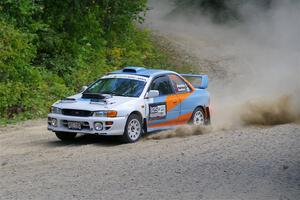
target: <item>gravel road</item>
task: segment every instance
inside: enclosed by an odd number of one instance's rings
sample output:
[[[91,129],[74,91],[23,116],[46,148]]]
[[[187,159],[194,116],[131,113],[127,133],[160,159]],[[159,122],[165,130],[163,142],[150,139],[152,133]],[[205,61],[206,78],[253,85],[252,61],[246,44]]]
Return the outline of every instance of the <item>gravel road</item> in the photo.
[[[113,138],[79,136],[74,143],[62,143],[51,132],[47,131],[44,120],[26,122],[15,126],[0,129],[0,199],[273,199],[299,199],[300,195],[300,124],[289,124],[270,127],[250,127],[227,131],[220,131],[182,138],[173,138],[161,140],[150,140],[146,139],[134,144],[120,144]]]
[[[261,72],[264,66],[285,63],[293,65],[290,55],[295,55],[293,51],[286,55],[276,51],[274,57],[274,48],[261,48],[261,39],[258,45],[253,42],[253,37],[248,37],[246,42],[230,29],[226,30],[209,26],[192,27],[188,27],[186,23],[174,27],[167,24],[153,21],[152,24],[159,34],[168,39],[180,54],[187,53],[186,60],[200,66],[198,70],[209,74],[211,79],[209,90],[212,95],[212,101],[215,105],[226,109],[221,111],[214,107],[212,125],[216,125],[218,120],[232,122],[234,126],[222,127],[208,133],[181,138],[174,137],[167,139],[154,140],[144,138],[136,144],[121,144],[114,138],[87,136],[81,136],[71,143],[64,143],[58,140],[53,133],[46,130],[46,120],[27,121],[17,125],[0,128],[0,199],[106,199],[181,199],[185,200],[198,199],[245,199],[296,200],[300,199],[300,123],[294,123],[272,126],[249,126],[243,127],[235,122],[241,117],[235,114],[233,120],[226,116],[231,109],[227,109],[226,102],[231,105],[239,99],[243,92],[251,97],[255,95],[245,87],[261,89],[263,94],[269,94],[275,89],[276,94],[284,94],[272,81],[271,88],[267,83],[267,76],[275,80],[273,75],[280,74],[280,84],[284,79],[282,70],[277,73],[270,67],[272,74]],[[258,86],[252,87],[246,75],[256,72],[264,82]],[[295,83],[287,81],[288,86],[298,86],[298,76]],[[291,68],[283,68],[279,68],[297,76]],[[273,114],[270,110],[257,117]],[[282,113],[275,109],[275,120],[279,112],[281,118]],[[280,103],[284,110],[288,110],[289,106],[284,106]],[[278,108],[272,104],[266,107]],[[267,52],[266,56],[261,56],[262,52]],[[288,80],[292,80],[292,76],[288,74]],[[290,110],[297,110],[292,105]],[[258,83],[257,78],[251,82]],[[291,90],[292,94],[299,93]],[[299,99],[296,103],[299,108]]]

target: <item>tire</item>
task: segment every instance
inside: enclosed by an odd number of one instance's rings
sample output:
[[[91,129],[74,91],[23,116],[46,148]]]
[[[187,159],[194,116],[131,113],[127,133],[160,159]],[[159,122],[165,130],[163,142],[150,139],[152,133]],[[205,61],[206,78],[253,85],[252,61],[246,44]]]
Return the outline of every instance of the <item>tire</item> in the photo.
[[[122,141],[126,143],[133,143],[138,141],[142,134],[143,127],[142,124],[142,120],[140,116],[136,114],[131,114],[128,118],[126,124],[123,136],[122,137]]]
[[[197,107],[194,111],[190,121],[191,126],[192,125],[203,126],[207,124],[207,120],[205,116],[205,114],[202,108],[201,107]]]
[[[70,141],[74,140],[75,136],[76,138],[77,133],[67,132],[55,132],[55,133],[57,137],[58,138],[62,141]]]

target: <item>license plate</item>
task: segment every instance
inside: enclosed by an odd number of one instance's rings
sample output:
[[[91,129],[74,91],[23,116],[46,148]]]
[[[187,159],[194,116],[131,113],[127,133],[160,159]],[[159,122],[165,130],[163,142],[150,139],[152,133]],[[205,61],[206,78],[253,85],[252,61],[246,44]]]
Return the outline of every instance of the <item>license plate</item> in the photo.
[[[68,128],[71,129],[78,129],[76,130],[81,129],[81,123],[79,122],[68,122]]]

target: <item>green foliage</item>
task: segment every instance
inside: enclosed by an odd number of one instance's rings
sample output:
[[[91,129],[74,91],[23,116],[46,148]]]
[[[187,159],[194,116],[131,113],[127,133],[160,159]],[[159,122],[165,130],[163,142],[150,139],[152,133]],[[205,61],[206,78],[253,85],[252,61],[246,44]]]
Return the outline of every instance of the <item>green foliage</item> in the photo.
[[[66,0],[62,1],[44,0],[35,1],[29,0],[1,0],[0,5],[0,123],[7,120],[24,119],[45,116],[51,103],[60,98],[76,92],[82,85],[86,85],[109,71],[115,70],[127,65],[152,66],[160,66],[164,61],[164,57],[157,52],[150,39],[148,31],[137,29],[136,23],[142,22],[146,7],[146,0]]]
[[[18,114],[26,112],[24,117],[41,116],[46,113],[45,106],[49,105],[49,100],[53,100],[60,96],[66,95],[67,90],[63,80],[56,75],[42,70],[31,65],[31,60],[36,56],[36,48],[32,43],[33,38],[31,34],[24,33],[1,20],[0,21],[0,118],[14,118]]]

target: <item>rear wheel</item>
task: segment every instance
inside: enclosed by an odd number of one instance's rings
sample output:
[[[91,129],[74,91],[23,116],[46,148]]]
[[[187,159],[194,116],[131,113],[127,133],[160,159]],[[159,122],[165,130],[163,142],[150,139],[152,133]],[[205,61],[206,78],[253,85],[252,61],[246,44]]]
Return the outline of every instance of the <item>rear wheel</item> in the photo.
[[[123,141],[127,143],[133,143],[137,141],[138,141],[141,136],[142,132],[142,120],[140,116],[136,114],[131,114],[128,118],[126,124],[123,136],[122,137]]]
[[[194,125],[205,125],[206,123],[205,114],[202,108],[199,107],[195,109],[192,116],[191,120],[191,124]]]
[[[77,133],[65,132],[55,132],[55,133],[57,137],[58,138],[63,141],[71,141],[76,137]]]

